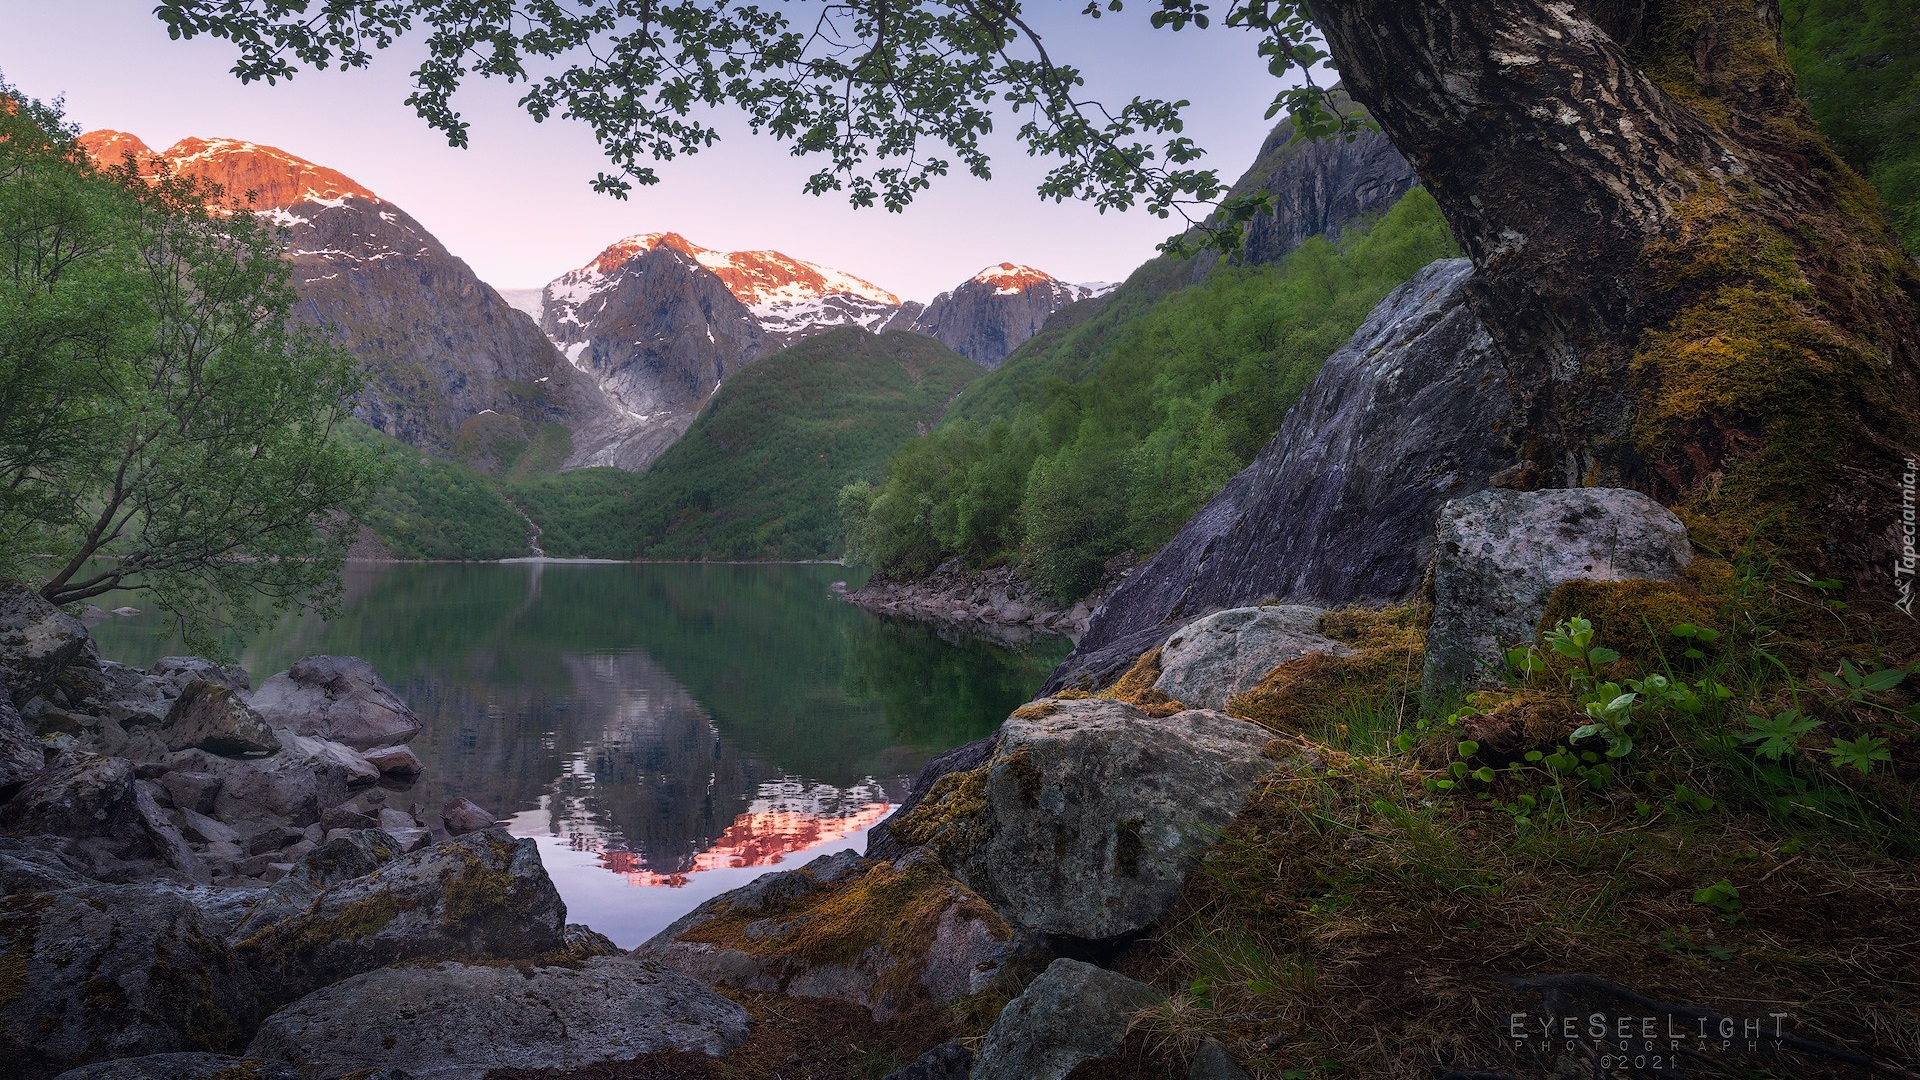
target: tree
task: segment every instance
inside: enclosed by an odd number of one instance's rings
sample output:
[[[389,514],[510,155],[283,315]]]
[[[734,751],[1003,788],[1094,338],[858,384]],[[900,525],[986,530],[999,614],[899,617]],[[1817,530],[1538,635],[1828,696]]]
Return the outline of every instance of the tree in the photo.
[[[1763,542],[1852,578],[1857,597],[1887,600],[1899,538],[1892,485],[1920,443],[1920,279],[1891,233],[1875,193],[1833,153],[1796,96],[1774,0],[1315,0],[1232,0],[1223,22],[1255,33],[1276,75],[1308,71],[1330,56],[1346,88],[1416,167],[1480,272],[1470,300],[1501,349],[1517,404],[1511,428],[1528,464],[1505,481],[1521,487],[1605,483],[1639,488],[1678,508],[1709,543]],[[298,0],[164,0],[157,12],[177,37],[211,33],[237,43],[241,79],[289,77],[300,64],[357,66],[421,22],[429,50],[410,103],[457,144],[467,136],[450,96],[469,74],[529,81],[523,105],[539,119],[558,112],[590,123],[620,174],[597,179],[603,191],[653,179],[639,159],[696,151],[715,136],[693,109],[735,103],[760,130],[829,160],[809,186],[896,208],[948,168],[947,151],[980,176],[989,170],[978,145],[997,102],[1021,115],[1023,142],[1060,160],[1040,194],[1184,213],[1221,193],[1217,175],[1191,167],[1200,149],[1180,135],[1180,103],[1138,99],[1111,111],[1081,97],[1078,73],[1054,59],[1013,0],[843,0],[821,5],[811,28],[791,25],[783,12],[706,0],[527,0],[390,0],[310,6]],[[1276,96],[1305,136],[1337,134],[1361,122],[1309,83]],[[1209,6],[1196,0],[1154,0],[1155,25],[1207,28]],[[1228,246],[1252,206],[1240,202],[1211,223]],[[1096,19],[1123,6],[1094,0],[1083,11]]]
[[[210,647],[215,629],[248,625],[269,610],[334,595],[355,515],[376,479],[369,457],[343,443],[338,430],[360,381],[345,351],[290,323],[290,269],[269,226],[203,182],[165,173],[146,177],[132,158],[102,171],[91,165],[54,109],[0,88],[0,240],[0,526],[10,574],[27,573],[29,553],[51,554],[42,594],[57,604],[77,603],[115,590],[140,588],[176,617],[196,647]]]

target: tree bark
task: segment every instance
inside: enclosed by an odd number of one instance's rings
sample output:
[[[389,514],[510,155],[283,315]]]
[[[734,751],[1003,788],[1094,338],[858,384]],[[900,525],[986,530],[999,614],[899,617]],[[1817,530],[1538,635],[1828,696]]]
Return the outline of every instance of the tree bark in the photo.
[[[1899,535],[1901,464],[1920,444],[1920,278],[1888,228],[1876,197],[1829,149],[1800,102],[1780,44],[1775,0],[1318,0],[1313,9],[1347,86],[1414,165],[1479,270],[1469,298],[1503,353],[1516,406],[1512,430],[1528,464],[1514,486],[1620,485],[1640,489],[1681,510],[1698,537],[1727,545],[1758,535],[1794,556],[1848,575],[1858,596],[1890,597]]]

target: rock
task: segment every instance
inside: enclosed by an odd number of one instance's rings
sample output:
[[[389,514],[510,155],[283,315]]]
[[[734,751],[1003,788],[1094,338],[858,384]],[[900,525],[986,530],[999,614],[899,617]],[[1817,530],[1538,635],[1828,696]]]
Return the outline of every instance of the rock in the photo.
[[[801,869],[766,875],[700,906],[636,949],[706,983],[805,997],[832,998],[863,1006],[882,1022],[921,1000],[939,1004],[984,989],[1024,947],[1001,918],[926,851],[913,852],[894,863],[868,861],[846,851],[818,858]],[[900,913],[832,929],[822,937],[820,919],[843,919],[846,910]]]
[[[210,816],[214,814],[218,795],[222,784],[221,776],[213,773],[181,769],[163,772],[157,781],[168,793],[175,807],[202,815]]]
[[[27,729],[12,701],[5,684],[0,681],[0,803],[4,803],[41,773],[45,767],[44,747],[39,738]]]
[[[167,750],[174,751],[196,748],[224,756],[237,756],[274,753],[281,748],[281,743],[260,715],[227,686],[196,678],[187,682],[165,719],[164,728]]]
[[[883,1080],[967,1080],[974,1061],[974,1054],[959,1042],[946,1042],[929,1049],[909,1064],[888,1074]]]
[[[1245,229],[1239,261],[1248,266],[1277,263],[1312,235],[1337,239],[1344,227],[1369,215],[1383,213],[1419,182],[1414,170],[1383,133],[1365,131],[1352,139],[1294,140],[1294,126],[1283,120],[1269,135],[1256,158],[1257,164],[1238,185],[1245,189],[1250,181],[1273,196],[1271,208],[1255,215]],[[1340,111],[1363,111],[1343,96]]]
[[[1338,656],[1350,654],[1352,649],[1317,633],[1322,609],[1294,604],[1230,609],[1201,619],[1174,632],[1161,647],[1161,675],[1154,685],[1175,700],[1194,708],[1222,709],[1230,698],[1253,688],[1274,668],[1314,651]]]
[[[1079,961],[1063,958],[1054,961],[1023,993],[1004,1008],[986,1035],[971,1075],[972,1080],[1062,1080],[1081,1062],[1111,1056],[1119,1050],[1131,1020],[1138,1012],[1161,1002],[1165,996],[1152,987]]]
[[[131,761],[69,752],[57,760],[0,809],[0,830],[14,836],[48,835],[60,838],[64,852],[79,859],[98,879],[114,881],[143,880],[157,876],[204,882],[208,873],[140,781],[136,781]]]
[[[252,1030],[259,1015],[253,981],[230,949],[192,901],[164,887],[140,885],[91,885],[59,892],[12,896],[0,901],[0,952],[12,969],[6,985],[32,989],[0,996],[0,1055],[11,1078],[35,1080],[102,1059],[192,1050],[218,1052],[230,1049]]]
[[[1229,1056],[1224,1047],[1216,1038],[1205,1038],[1188,1066],[1187,1080],[1250,1080],[1247,1073]]]
[[[377,813],[375,827],[391,831],[396,830],[408,830],[420,828],[421,824],[409,813],[388,807],[380,807]]]
[[[0,837],[0,896],[8,896],[18,893],[43,892],[79,887],[98,883],[85,874],[82,868],[54,847],[39,845],[32,841]],[[59,838],[46,837],[48,844],[58,843]]]
[[[1522,492],[1494,489],[1448,503],[1441,513],[1435,539],[1434,604],[1422,681],[1422,697],[1436,701],[1464,689],[1502,683],[1504,647],[1534,641],[1553,590],[1566,581],[1679,580],[1692,557],[1684,526],[1671,512],[1645,495],[1626,489],[1579,488]]]
[[[357,830],[378,828],[381,823],[377,818],[352,809],[350,805],[345,804],[324,810],[318,825],[330,835],[337,830]]]
[[[533,840],[512,838],[500,829],[446,841],[419,852],[398,856],[368,874],[342,881],[322,891],[306,912],[281,920],[240,944],[242,952],[282,1001],[371,969],[397,963],[473,957],[510,960],[531,958],[564,948],[565,906],[543,867]]]
[[[301,1080],[298,1072],[281,1063],[203,1053],[173,1053],[119,1059],[82,1067],[60,1074],[57,1080]]]
[[[1192,709],[1157,718],[1119,701],[1087,699],[1040,703],[1024,707],[1003,724],[995,752],[985,767],[943,779],[944,797],[929,796],[908,819],[895,823],[891,836],[931,844],[963,880],[1017,928],[1088,941],[1109,941],[1155,925],[1177,899],[1193,859],[1216,840],[1257,784],[1277,767],[1261,753],[1271,735],[1262,727],[1215,712]]]
[[[272,676],[253,694],[252,705],[275,728],[283,727],[300,735],[315,735],[361,750],[407,742],[419,733],[423,725],[367,661],[355,657],[309,656],[295,663],[289,670]]]
[[[261,828],[247,836],[244,846],[249,855],[262,855],[277,852],[305,839],[305,831],[298,827],[278,825]]]
[[[224,843],[237,845],[240,839],[238,832],[230,826],[190,809],[176,808],[174,816],[182,832],[190,841],[203,844]]]
[[[910,784],[907,796],[895,813],[873,826],[868,833],[867,855],[876,859],[892,860],[910,851],[919,842],[894,835],[893,827],[912,816],[913,812],[932,792],[940,778],[952,774],[965,773],[982,767],[991,759],[998,740],[997,735],[976,740],[941,754],[928,763]]]
[[[82,623],[60,611],[31,587],[18,582],[0,583],[0,684],[4,684],[16,706],[44,691],[69,664],[80,658],[90,640]]]
[[[403,777],[417,776],[424,771],[424,766],[410,748],[403,745],[392,745],[368,750],[362,755],[384,775]]]
[[[1508,409],[1502,365],[1486,332],[1465,303],[1472,265],[1463,259],[1436,262],[1377,305],[1353,339],[1329,358],[1259,455],[1147,562],[1123,579],[1094,614],[1071,656],[1051,675],[1042,692],[1109,683],[1175,627],[1210,612],[1273,600],[1328,605],[1401,601],[1415,593],[1430,561],[1434,517],[1445,502],[1487,488],[1493,476],[1517,462],[1501,433]]]
[[[626,950],[621,949],[607,936],[583,924],[570,923],[565,925],[563,932],[563,950],[570,956],[583,959],[595,956],[625,955]]]
[[[441,820],[448,833],[456,836],[492,828],[497,820],[493,815],[465,798],[455,798],[445,805],[441,813]]]
[[[381,830],[369,828],[362,830],[350,830],[331,837],[308,853],[303,860],[305,879],[316,887],[324,888],[370,874],[402,853],[404,849],[393,837]]]
[[[183,691],[189,683],[198,680],[224,687],[229,690],[243,693],[251,690],[251,681],[245,669],[237,665],[222,666],[201,657],[183,656],[171,656],[158,659],[147,669],[147,673],[174,685],[177,691]]]
[[[326,1080],[378,1067],[397,1067],[418,1080],[470,1080],[491,1069],[575,1069],[667,1050],[723,1056],[744,1042],[748,1030],[745,1010],[684,975],[638,957],[595,957],[576,967],[484,967],[455,964],[387,968],[362,974],[304,997],[266,1020],[247,1051],[252,1056],[291,1062],[307,1080]]]
[[[191,748],[168,756],[166,763],[176,772],[207,774],[217,779],[213,817],[238,826],[273,824],[301,828],[318,821],[324,810],[347,801],[353,786],[378,780],[378,772],[349,747],[323,739],[296,735],[283,729],[277,733],[282,748],[264,758],[232,759]]]
[[[432,840],[431,831],[423,826],[413,828],[391,828],[383,830],[400,848],[402,852],[411,852],[427,846]]]
[[[280,921],[307,912],[321,890],[309,882],[304,875],[297,874],[284,877],[272,883],[259,894],[243,920],[228,932],[227,939],[230,943],[238,943],[251,938]]]

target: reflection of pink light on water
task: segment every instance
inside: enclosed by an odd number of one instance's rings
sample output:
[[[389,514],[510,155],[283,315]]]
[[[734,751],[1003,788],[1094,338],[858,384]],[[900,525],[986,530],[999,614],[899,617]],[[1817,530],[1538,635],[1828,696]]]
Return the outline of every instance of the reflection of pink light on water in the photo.
[[[889,802],[866,803],[846,816],[828,817],[804,811],[749,812],[738,816],[708,849],[696,855],[689,871],[664,874],[643,869],[638,854],[625,850],[603,851],[599,855],[600,864],[606,869],[624,877],[630,885],[678,887],[686,885],[689,874],[706,870],[779,864],[785,855],[835,841],[868,828],[885,817],[893,809]]]

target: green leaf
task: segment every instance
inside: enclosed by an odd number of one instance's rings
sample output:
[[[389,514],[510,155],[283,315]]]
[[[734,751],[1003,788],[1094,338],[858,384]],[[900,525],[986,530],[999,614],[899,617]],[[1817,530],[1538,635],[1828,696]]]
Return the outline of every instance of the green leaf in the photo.
[[[1596,647],[1589,651],[1588,656],[1589,661],[1596,666],[1610,664],[1620,659],[1620,655],[1617,651],[1603,647]]]
[[[1728,879],[1723,879],[1693,893],[1692,902],[1713,907],[1727,914],[1737,913],[1741,907],[1738,890]]]
[[[1833,759],[1837,767],[1851,765],[1863,774],[1871,773],[1876,762],[1891,761],[1891,755],[1887,747],[1887,740],[1868,735],[1862,735],[1852,740],[1837,739],[1827,752]]]
[[[1496,777],[1495,771],[1490,766],[1483,766],[1473,771],[1472,776],[1476,779],[1484,783],[1492,783]]]
[[[1457,743],[1457,753],[1460,758],[1470,758],[1477,752],[1480,747],[1478,742],[1470,740],[1463,740]]]
[[[1903,681],[1907,674],[1904,669],[1890,668],[1874,672],[1866,676],[1862,683],[1862,690],[1877,693],[1892,689]]]

